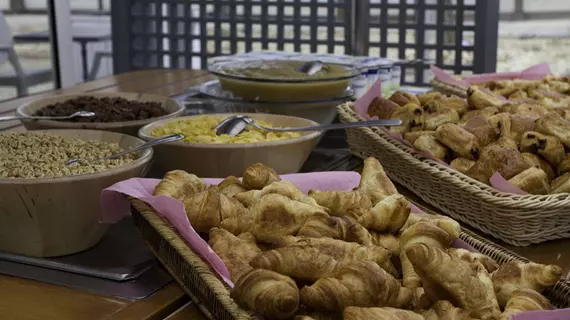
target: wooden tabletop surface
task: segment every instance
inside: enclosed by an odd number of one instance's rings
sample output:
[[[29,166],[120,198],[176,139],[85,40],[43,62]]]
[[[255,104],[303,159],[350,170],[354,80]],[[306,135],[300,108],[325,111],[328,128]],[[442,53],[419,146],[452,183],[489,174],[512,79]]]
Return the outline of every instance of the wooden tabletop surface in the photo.
[[[178,285],[173,283],[146,299],[136,301],[94,294],[74,289],[52,285],[35,281],[0,275],[0,319],[34,320],[39,319],[52,320],[82,319],[86,320],[161,319],[176,320],[187,319],[206,320],[196,306],[192,304]],[[129,92],[150,93],[168,96],[181,94],[189,87],[213,79],[205,71],[177,70],[149,70],[132,72],[80,84],[70,88],[56,90],[28,97],[0,103],[0,116],[13,114],[15,109],[23,103],[51,95],[93,92]],[[560,265],[567,273],[570,269],[570,240],[560,240],[522,248],[503,245],[511,250],[536,262]],[[0,122],[0,131],[23,131],[24,129],[18,121]]]

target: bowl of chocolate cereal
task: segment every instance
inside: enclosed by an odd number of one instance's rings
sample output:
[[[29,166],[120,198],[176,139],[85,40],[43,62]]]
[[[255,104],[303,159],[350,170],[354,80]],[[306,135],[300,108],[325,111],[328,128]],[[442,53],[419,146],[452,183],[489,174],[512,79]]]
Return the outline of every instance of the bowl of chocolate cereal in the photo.
[[[24,117],[29,116],[43,116],[47,117],[60,116],[68,116],[79,111],[93,112],[95,115],[91,117],[79,117],[63,120],[51,120],[21,119],[23,125],[29,130],[56,129],[86,129],[112,131],[136,136],[138,131],[142,126],[159,120],[171,118],[183,115],[185,109],[183,105],[177,101],[163,96],[148,94],[118,92],[120,93],[91,93],[68,95],[62,95],[39,99],[20,106],[16,111],[16,115]]]
[[[107,229],[107,225],[101,223],[100,194],[103,189],[123,180],[144,176],[148,169],[153,153],[152,149],[147,149],[110,160],[98,160],[145,142],[140,139],[129,135],[106,131],[94,130],[40,130],[42,131],[10,132],[0,134],[0,251],[36,257],[50,257],[71,254],[87,249],[98,243]],[[68,165],[66,162],[72,159],[83,159],[84,161]]]

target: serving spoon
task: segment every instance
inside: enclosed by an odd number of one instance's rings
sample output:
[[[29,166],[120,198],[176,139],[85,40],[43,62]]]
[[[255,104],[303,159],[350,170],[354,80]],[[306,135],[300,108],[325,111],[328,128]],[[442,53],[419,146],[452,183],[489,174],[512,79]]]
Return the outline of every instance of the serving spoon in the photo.
[[[82,159],[70,159],[64,163],[68,166],[76,163],[97,162],[107,160],[116,159],[124,155],[154,146],[165,143],[177,141],[183,139],[185,136],[182,134],[173,134],[152,140],[137,146],[112,155],[107,157],[92,160]]]
[[[359,127],[382,126],[397,126],[402,124],[402,120],[375,120],[347,123],[321,125],[301,127],[285,128],[270,128],[261,125],[249,116],[241,115],[237,115],[226,118],[215,128],[217,136],[225,134],[232,136],[236,136],[244,130],[248,124],[265,131],[274,132],[288,132],[311,131],[324,131]]]
[[[83,111],[79,111],[67,116],[8,116],[0,117],[0,121],[7,121],[23,119],[49,120],[62,120],[69,119],[77,117],[90,117],[95,116],[94,112]]]
[[[298,67],[297,71],[304,73],[310,76],[315,74],[321,70],[324,66],[323,62],[316,60],[318,61],[309,61],[304,63],[299,67]]]

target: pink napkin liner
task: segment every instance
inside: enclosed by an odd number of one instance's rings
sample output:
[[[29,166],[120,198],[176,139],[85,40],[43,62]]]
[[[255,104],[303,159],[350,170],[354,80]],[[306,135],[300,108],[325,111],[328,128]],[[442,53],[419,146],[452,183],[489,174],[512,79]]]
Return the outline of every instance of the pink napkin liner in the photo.
[[[131,196],[147,203],[174,227],[194,252],[198,253],[231,289],[235,286],[229,278],[229,273],[223,262],[217,255],[192,227],[186,215],[184,207],[180,201],[166,196],[152,196],[152,192],[160,180],[156,179],[132,178],[117,183],[101,192],[102,223],[114,223],[128,215],[130,211],[130,203],[125,199],[125,195]],[[360,179],[360,174],[350,171],[345,172],[324,172],[281,175],[282,179],[290,181],[306,194],[310,189],[328,190],[351,190],[358,186]],[[570,309],[559,309],[555,310],[522,313],[509,318],[513,320],[528,320],[532,319],[549,320],[557,320],[570,319]],[[458,239],[452,243],[452,247],[465,249],[474,252],[478,251],[462,240]],[[206,185],[218,184],[223,179],[205,178]],[[424,214],[422,210],[411,203],[411,213]]]
[[[353,103],[356,113],[365,119],[370,120],[377,118],[375,117],[370,117],[368,114],[368,107],[375,98],[386,99],[382,97],[381,84],[380,86],[381,81],[378,79],[367,92]],[[497,172],[496,171],[490,179],[490,185],[499,192],[512,193],[520,195],[528,194],[512,185]],[[426,152],[417,150],[406,140],[399,134],[391,131],[384,127],[377,127],[396,140],[414,149],[416,153],[420,154],[422,156],[437,162],[442,165],[449,167],[451,166],[443,161]],[[473,122],[479,121],[475,117],[468,122],[474,121]],[[534,68],[540,66],[540,65],[533,67]],[[448,76],[446,73],[441,71]]]
[[[516,79],[531,80],[539,80],[551,74],[552,74],[548,64],[544,63],[542,64],[538,64],[519,72],[493,73],[472,75],[461,77],[459,80],[443,70],[435,66],[430,67],[435,78],[443,82],[462,87],[467,88],[472,84],[491,81]]]

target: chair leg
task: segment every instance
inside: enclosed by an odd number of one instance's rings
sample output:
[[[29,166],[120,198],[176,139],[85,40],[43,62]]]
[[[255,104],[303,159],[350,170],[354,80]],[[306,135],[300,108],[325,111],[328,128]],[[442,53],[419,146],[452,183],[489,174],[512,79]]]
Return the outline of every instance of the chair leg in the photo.
[[[20,80],[16,86],[17,93],[18,97],[23,97],[28,95],[29,91],[28,92],[28,87],[24,81],[22,80],[24,79],[20,79]]]
[[[94,58],[92,67],[88,75],[87,80],[91,81],[96,79],[98,73],[102,62],[102,58],[108,55],[106,52],[97,52]]]

